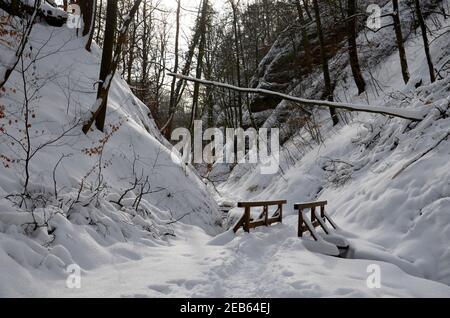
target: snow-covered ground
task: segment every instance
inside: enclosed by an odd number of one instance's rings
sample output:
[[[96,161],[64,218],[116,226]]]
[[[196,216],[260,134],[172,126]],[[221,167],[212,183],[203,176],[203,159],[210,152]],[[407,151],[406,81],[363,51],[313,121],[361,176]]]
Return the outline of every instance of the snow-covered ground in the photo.
[[[320,200],[329,200],[328,211],[346,232],[355,250],[354,258],[381,259],[396,264],[409,273],[450,285],[450,203],[449,126],[450,78],[448,73],[439,81],[431,85],[421,38],[419,33],[406,42],[407,53],[412,80],[405,86],[402,80],[397,50],[371,71],[384,91],[377,95],[371,81],[368,87],[370,105],[385,104],[401,108],[421,108],[424,104],[429,111],[426,119],[418,124],[399,119],[392,119],[382,116],[358,115],[347,124],[334,128],[330,127],[329,115],[326,110],[316,114],[324,142],[318,146],[305,130],[287,142],[283,150],[280,175],[261,175],[258,168],[240,166],[234,169],[227,182],[219,186],[219,191],[224,197],[224,201],[288,199],[288,214],[294,214],[293,203]],[[442,19],[441,24],[431,39],[431,49],[437,70],[448,60],[450,48],[450,34],[446,32],[450,21]],[[336,99],[361,103],[361,98],[352,95],[358,92],[349,75],[349,80],[336,89]],[[242,212],[237,209],[231,211],[230,223],[234,222]],[[421,81],[423,86],[415,90],[415,84]],[[351,74],[349,67],[344,72]]]
[[[168,244],[168,238],[178,234],[173,227],[178,222],[199,226],[211,236],[220,233],[221,217],[216,203],[194,170],[172,160],[170,146],[159,133],[146,107],[133,94],[125,82],[116,75],[110,94],[105,134],[93,130],[86,136],[81,132],[82,118],[87,118],[94,107],[101,51],[95,45],[91,54],[84,49],[85,38],[77,38],[73,29],[48,27],[45,23],[39,23],[33,29],[24,62],[26,89],[21,78],[22,63],[20,63],[0,95],[0,238],[0,296],[23,295],[36,278],[31,276],[29,272],[60,275],[71,264],[77,264],[87,270],[110,263],[112,255],[117,259],[122,259],[120,243],[133,248],[134,244],[149,246]],[[29,117],[30,152],[35,154],[30,160],[29,198],[21,202],[24,189],[26,148],[25,117],[20,111],[25,109],[25,90],[29,99]],[[6,41],[0,47],[2,62],[16,52],[12,45],[17,41],[4,35]],[[145,194],[140,202],[139,195],[141,191]],[[11,23],[20,26],[18,20]],[[108,248],[118,251],[109,253]]]
[[[302,241],[296,238],[296,218],[290,216],[283,225],[279,224],[267,229],[259,229],[250,234],[242,233],[235,237],[234,233],[227,232],[213,239],[198,228],[184,225],[177,229],[180,238],[172,240],[170,246],[145,247],[117,244],[110,252],[115,255],[108,264],[82,273],[81,289],[66,289],[66,276],[57,277],[43,274],[39,271],[27,273],[33,281],[20,295],[54,297],[255,297],[433,297],[450,297],[450,287],[409,275],[394,265],[382,262],[340,259],[312,253],[306,249]],[[381,267],[381,289],[370,289],[367,284],[368,269],[375,264]],[[129,258],[125,261],[118,259],[117,255]]]
[[[86,137],[79,132],[66,137],[64,141],[39,153],[32,163],[31,193],[45,196],[49,201],[33,214],[5,199],[0,199],[0,297],[24,296],[39,297],[390,297],[450,297],[450,199],[450,157],[447,140],[393,179],[402,168],[439,141],[449,131],[450,119],[442,117],[437,108],[448,110],[450,86],[450,77],[427,87],[426,67],[419,37],[407,41],[411,72],[424,79],[425,86],[416,91],[402,85],[395,52],[374,71],[391,91],[401,91],[402,101],[386,96],[369,96],[371,102],[420,109],[425,103],[431,109],[428,118],[416,126],[404,120],[367,115],[358,116],[350,124],[333,129],[323,120],[324,145],[305,147],[306,134],[290,140],[283,152],[282,175],[263,176],[248,167],[236,168],[228,181],[220,186],[221,200],[289,199],[283,223],[237,235],[220,227],[218,208],[207,188],[190,168],[172,163],[167,142],[162,139],[146,109],[132,94],[126,83],[116,76],[110,96],[108,122],[121,126],[109,139],[103,152],[102,171],[106,189],[93,201],[88,200],[93,191],[86,189],[81,195],[81,202],[68,211],[66,205],[76,198],[81,180],[95,166],[85,183],[96,186],[99,157],[87,155],[84,149],[98,146],[104,135],[94,131]],[[61,125],[68,127],[71,119],[87,115],[95,100],[94,84],[98,75],[100,52],[96,47],[93,53],[84,52],[82,39],[75,38],[73,31],[39,25],[33,32],[32,41],[35,53],[41,56],[28,75],[43,85],[36,100],[35,142],[40,143],[60,133]],[[293,202],[329,199],[329,211],[341,228],[340,232],[351,244],[349,259],[341,259],[311,252],[311,241],[297,239],[297,219],[292,210]],[[132,208],[137,193],[131,193],[124,199],[122,209],[114,203],[133,180],[133,161],[139,174],[148,175],[154,192],[145,197],[138,212]],[[15,165],[9,168],[0,164],[0,196],[21,192],[23,184],[23,166]],[[16,72],[0,100],[9,110],[22,104],[24,89]],[[82,268],[81,289],[68,289],[66,283],[69,274],[65,270],[72,263]],[[449,35],[433,41],[432,54],[437,60],[448,53]],[[72,156],[61,161],[57,181],[59,199],[53,198],[53,171],[62,154]],[[374,266],[380,269],[380,289],[367,284]],[[2,141],[0,154],[21,154],[14,146]],[[34,230],[25,225],[34,219],[42,226]],[[344,87],[336,94],[344,101]],[[238,216],[243,212],[235,209],[230,214]],[[1,47],[2,54],[12,52]],[[317,117],[325,119],[325,110]],[[42,52],[37,49],[46,43]]]

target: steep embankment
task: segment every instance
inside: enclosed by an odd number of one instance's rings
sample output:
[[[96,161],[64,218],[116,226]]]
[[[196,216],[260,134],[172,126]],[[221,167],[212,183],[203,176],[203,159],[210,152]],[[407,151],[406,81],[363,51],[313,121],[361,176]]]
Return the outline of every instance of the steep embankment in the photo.
[[[234,199],[289,199],[289,208],[286,214],[292,214],[291,207],[294,202],[321,199],[329,201],[329,211],[348,234],[356,250],[354,257],[384,260],[395,263],[406,271],[418,276],[450,284],[450,250],[448,244],[450,237],[450,154],[448,148],[450,129],[450,79],[448,71],[440,71],[442,78],[434,84],[430,84],[426,61],[419,31],[415,36],[411,35],[406,45],[412,78],[408,86],[403,84],[398,57],[398,52],[394,51],[378,61],[378,65],[370,70],[375,80],[369,82],[367,99],[371,105],[384,104],[402,108],[419,108],[425,105],[430,109],[427,118],[418,124],[403,120],[371,115],[358,115],[353,117],[348,124],[332,128],[326,110],[315,111],[316,121],[324,142],[318,145],[312,138],[306,127],[286,143],[281,156],[280,171],[279,175],[261,176],[258,168],[241,166],[235,169],[226,183],[218,188],[222,193]],[[449,20],[441,19],[438,27],[431,38],[431,53],[438,71],[448,60],[450,45]],[[348,80],[336,88],[336,99],[361,103],[360,97],[353,96],[357,90],[352,81]],[[385,46],[383,35],[376,34],[370,40],[374,46]],[[348,66],[341,73],[349,78],[350,71]],[[312,82],[312,87],[321,80],[319,75]],[[415,85],[421,82],[423,86],[416,90]],[[369,79],[370,75],[366,69],[364,76]],[[235,216],[242,212],[234,211]]]
[[[106,133],[93,131],[86,136],[81,132],[82,119],[87,117],[93,109],[96,96],[96,83],[99,73],[100,51],[95,45],[91,54],[83,49],[85,39],[75,37],[75,30],[51,27],[38,23],[33,30],[23,63],[19,64],[0,96],[0,160],[0,296],[20,295],[33,285],[33,276],[50,277],[61,275],[68,265],[77,264],[84,270],[96,268],[104,264],[139,258],[139,254],[133,252],[134,246],[168,245],[168,238],[178,234],[174,227],[178,222],[198,226],[211,235],[219,232],[220,220],[217,206],[204,185],[190,168],[172,161],[168,146],[157,130],[148,110],[131,92],[125,82],[116,75],[110,92]],[[13,54],[18,37],[14,32],[2,33],[1,52],[2,60]],[[29,180],[26,196],[21,195],[25,190],[26,173],[25,165],[29,157]],[[20,21],[12,19],[2,26],[11,31]],[[27,149],[35,156],[27,156]]]

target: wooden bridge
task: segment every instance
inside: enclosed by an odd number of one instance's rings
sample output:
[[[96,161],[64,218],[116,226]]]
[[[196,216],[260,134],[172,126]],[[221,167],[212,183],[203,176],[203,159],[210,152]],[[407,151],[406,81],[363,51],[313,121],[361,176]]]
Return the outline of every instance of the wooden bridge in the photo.
[[[339,228],[326,211],[327,201],[318,201],[320,202],[298,203],[294,205],[294,210],[298,212],[298,237],[303,238],[305,233],[309,232],[315,241],[323,240],[331,242],[340,250],[349,250],[348,242],[343,238],[332,233]],[[252,229],[264,226],[269,226],[275,223],[282,223],[283,219],[283,206],[287,204],[287,200],[281,200],[277,201],[247,202],[239,202],[238,207],[244,209],[244,214],[236,224],[233,229],[235,233],[242,227],[247,233]],[[262,209],[262,212],[257,219],[252,219],[252,208]],[[269,207],[277,207],[275,213],[270,217]],[[316,230],[319,227],[323,229],[325,236],[321,237]]]
[[[338,227],[327,213],[324,207],[329,203],[326,201],[320,201],[322,202],[300,203],[294,205],[294,210],[298,211],[299,216],[298,227],[298,236],[303,238],[303,233],[310,232],[311,236],[317,241],[319,238],[317,233],[315,229],[319,227],[323,229],[326,234],[332,234],[326,223],[328,221],[335,231]],[[306,210],[310,210],[310,218],[308,218]],[[316,211],[320,208],[320,212]]]
[[[246,232],[250,232],[250,229],[255,228],[262,226],[269,226],[274,223],[282,223],[283,213],[283,205],[287,204],[287,200],[283,200],[279,201],[252,202],[239,202],[237,207],[244,208],[244,214],[242,217],[233,229],[235,233],[242,227]],[[255,221],[251,217],[251,208],[262,208],[263,210],[259,217]],[[269,207],[274,206],[278,207],[275,213],[269,218]]]

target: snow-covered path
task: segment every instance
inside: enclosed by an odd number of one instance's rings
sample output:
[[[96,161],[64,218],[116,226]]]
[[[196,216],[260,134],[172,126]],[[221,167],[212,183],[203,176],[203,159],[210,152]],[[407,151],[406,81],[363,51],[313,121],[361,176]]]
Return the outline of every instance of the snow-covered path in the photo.
[[[129,261],[113,264],[82,273],[82,289],[67,290],[64,279],[54,281],[46,289],[50,296],[62,297],[331,297],[335,296],[340,297],[450,297],[450,287],[434,282],[421,279],[407,274],[393,264],[363,260],[340,259],[312,253],[305,248],[301,240],[295,237],[295,217],[288,217],[286,222],[269,228],[257,229],[250,234],[242,233],[236,237],[231,233],[227,232],[213,239],[195,227],[181,225],[183,235],[171,243],[171,247],[135,247],[136,254],[124,248],[122,254],[128,256]],[[372,263],[381,266],[381,289],[369,289],[366,282],[369,275],[367,269]],[[136,255],[144,255],[141,259]]]

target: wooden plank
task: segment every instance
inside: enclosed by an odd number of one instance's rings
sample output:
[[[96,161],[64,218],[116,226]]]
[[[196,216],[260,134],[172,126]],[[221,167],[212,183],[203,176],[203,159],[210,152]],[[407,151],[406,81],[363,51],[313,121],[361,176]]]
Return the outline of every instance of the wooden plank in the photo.
[[[265,206],[264,209],[264,215],[265,225],[267,226],[271,225],[269,223],[269,215],[268,206]]]
[[[308,221],[304,212],[302,212],[303,218],[303,222],[307,229],[310,233],[314,239],[314,240],[318,241],[319,238],[315,230],[315,227],[309,220]]]
[[[312,222],[313,227],[316,228],[320,227],[321,225],[319,221],[320,220],[315,220],[317,221]],[[308,231],[308,228],[306,226],[302,225],[301,228],[302,232],[304,233]]]
[[[280,222],[279,218],[272,218],[268,220],[268,224],[270,225],[276,223],[280,223]]]
[[[266,224],[265,220],[258,220],[260,221],[251,222],[249,226],[249,228],[253,229],[258,227],[265,226]]]
[[[320,215],[318,214],[320,213],[316,213],[316,219],[317,221],[320,225],[324,231],[327,235],[330,234],[330,231],[326,225],[326,219]]]
[[[279,222],[282,223],[283,219],[283,206],[281,203],[279,206]]]
[[[304,230],[303,229],[303,225],[304,221],[303,216],[303,211],[300,207],[299,211],[298,228],[298,237],[303,237]]]
[[[295,204],[294,207],[295,210],[304,209],[309,209],[317,207],[325,206],[328,205],[328,201],[320,201],[318,202],[300,203]]]
[[[241,218],[236,224],[233,229],[234,233],[236,233],[243,225],[245,221],[245,216],[244,214]]]
[[[244,216],[244,230],[249,233],[250,231],[250,207],[246,207],[245,209]]]
[[[338,229],[338,226],[337,225],[330,216],[329,216],[327,212],[325,211],[324,213],[325,217],[332,226],[334,229]]]
[[[270,201],[252,202],[240,202],[238,203],[238,207],[243,208],[252,207],[256,207],[273,206],[283,204],[287,204],[287,200],[280,200],[278,201]]]

